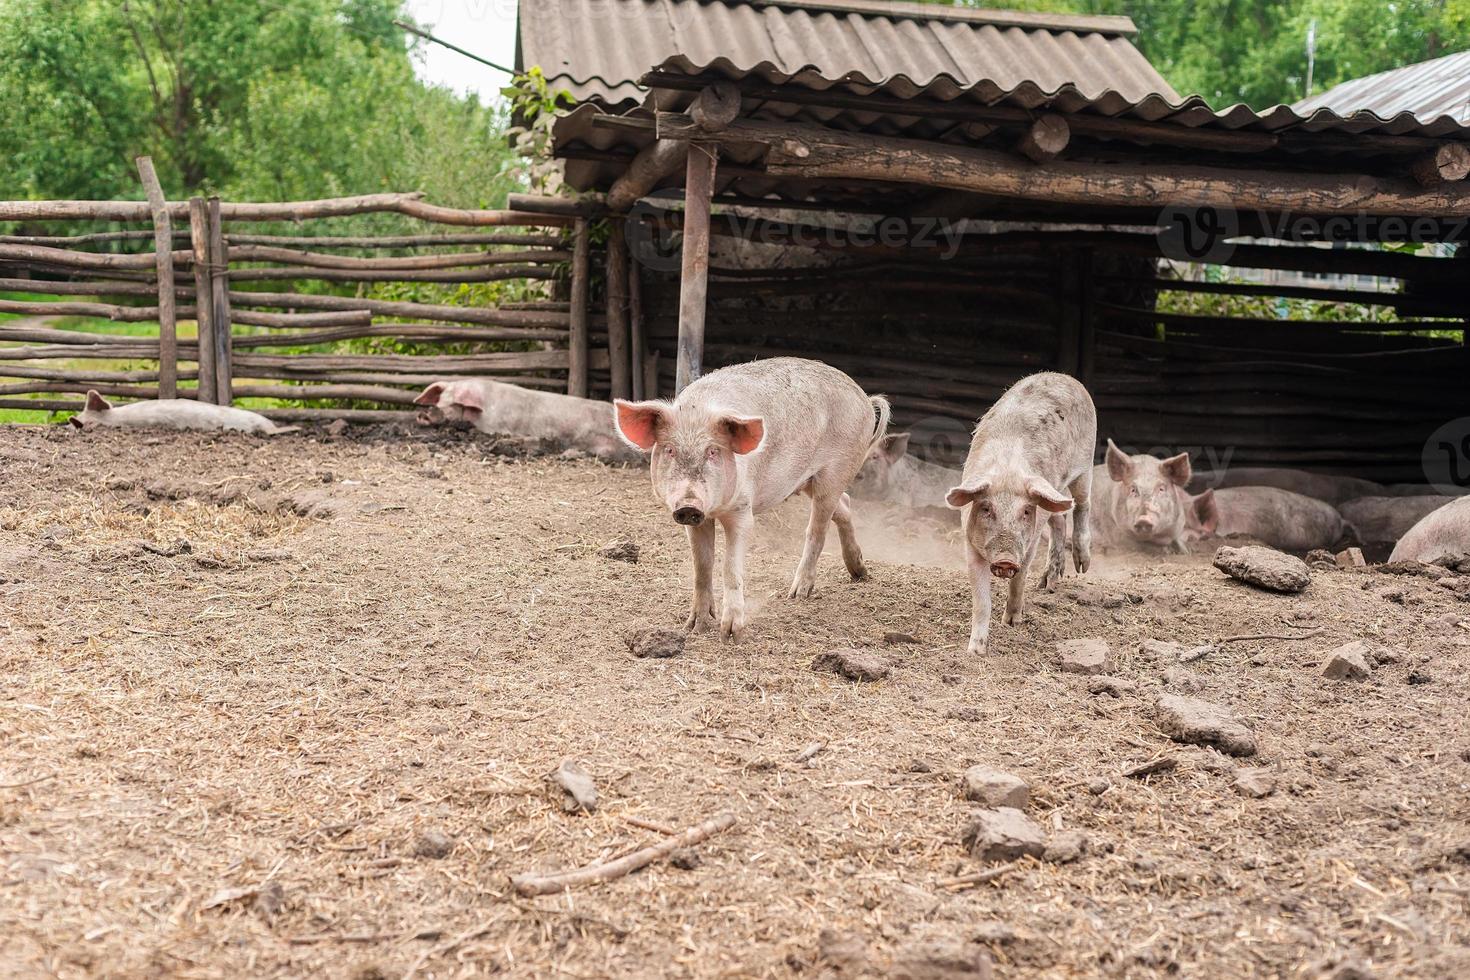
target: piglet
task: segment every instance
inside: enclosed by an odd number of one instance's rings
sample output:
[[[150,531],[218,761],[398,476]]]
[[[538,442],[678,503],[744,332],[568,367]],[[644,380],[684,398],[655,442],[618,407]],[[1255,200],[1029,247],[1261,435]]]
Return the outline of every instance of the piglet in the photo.
[[[910,440],[910,432],[888,434],[872,449],[851,488],[851,495],[857,499],[880,500],[916,509],[930,507],[943,498],[948,488],[960,482],[961,471],[917,458],[907,453]]]
[[[1051,537],[1050,555],[1042,586],[1056,587],[1064,574],[1067,512],[1072,509],[1072,554],[1076,571],[1085,572],[1090,564],[1090,503],[1097,416],[1091,397],[1081,383],[1069,376],[1048,372],[1028,376],[1005,393],[978,422],[960,484],[950,489],[945,499],[953,509],[968,508],[964,520],[966,557],[972,589],[972,621],[968,651],[974,655],[986,653],[990,626],[992,575],[1010,580],[1005,622],[1014,626],[1024,620],[1026,576],[1040,541],[1043,515],[1049,522]]]
[[[1391,561],[1418,561],[1428,563],[1447,561],[1470,563],[1470,496],[1462,496],[1426,515],[1399,540],[1390,557]]]
[[[890,410],[886,398],[869,396],[846,374],[817,361],[783,357],[751,362],[716,370],[686,387],[674,401],[615,402],[616,427],[631,446],[649,452],[654,496],[687,531],[694,558],[693,604],[685,627],[696,631],[714,623],[716,613],[712,587],[716,522],[725,531],[724,604],[719,620],[721,637],[739,640],[745,629],[745,558],[755,515],[775,507],[795,493],[804,493],[812,500],[804,548],[789,594],[792,598],[811,596],[829,522],[836,525],[847,570],[855,581],[868,575],[854,531],[847,490],[870,451],[886,431]]]
[[[443,421],[466,422],[483,432],[550,441],[561,447],[581,450],[606,461],[631,461],[637,458],[619,439],[604,402],[526,388],[482,378],[442,380],[431,384],[415,399],[415,403],[425,407],[418,415],[419,424],[438,424]]]
[[[1408,496],[1372,496],[1357,498],[1344,503],[1338,508],[1343,518],[1355,527],[1363,541],[1375,543],[1395,543],[1428,514],[1455,500],[1455,496],[1433,495],[1412,495]]]
[[[1183,489],[1190,482],[1192,471],[1189,455],[1184,453],[1162,460],[1147,454],[1129,456],[1108,439],[1105,464],[1094,468],[1092,505],[1091,510],[1093,529],[1100,543],[1105,546],[1136,544],[1161,546],[1180,553],[1187,553],[1186,534],[1190,499]]]
[[[1320,500],[1274,487],[1251,486],[1228,488],[1205,492],[1210,496],[1196,498],[1190,515],[1198,531],[1226,536],[1245,535],[1279,550],[1294,552],[1305,552],[1317,549],[1333,549],[1344,543],[1359,540],[1357,532],[1334,507]]]
[[[139,401],[115,407],[96,391],[88,391],[84,410],[72,416],[69,421],[74,427],[86,431],[99,427],[142,428],[159,428],[206,431],[238,431],[261,435],[274,435],[297,431],[297,427],[283,427],[256,413],[233,407],[210,404],[187,399],[166,399]]]

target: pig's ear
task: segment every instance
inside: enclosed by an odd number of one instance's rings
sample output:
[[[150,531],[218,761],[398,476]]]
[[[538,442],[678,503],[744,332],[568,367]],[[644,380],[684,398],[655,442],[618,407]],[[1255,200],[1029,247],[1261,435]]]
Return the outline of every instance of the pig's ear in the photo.
[[[88,411],[102,412],[110,410],[113,406],[95,390],[88,390],[85,408]]]
[[[455,384],[448,389],[453,405],[468,413],[479,413],[484,411],[485,407],[484,395],[482,389],[472,384]]]
[[[722,419],[720,423],[729,437],[732,450],[737,455],[749,454],[759,448],[763,441],[765,432],[763,419],[759,417],[742,417],[730,416]]]
[[[656,401],[634,402],[619,399],[614,402],[616,427],[620,435],[628,444],[645,451],[652,449],[672,421],[672,411],[666,403]]]
[[[1107,442],[1106,461],[1108,473],[1111,479],[1116,482],[1125,482],[1132,476],[1133,466],[1132,460],[1118,448],[1110,437]]]
[[[881,441],[880,446],[883,456],[891,463],[896,463],[906,454],[910,439],[911,433],[904,432],[886,435]]]
[[[1199,528],[1204,534],[1214,534],[1218,526],[1220,517],[1218,503],[1215,498],[1214,489],[1209,489],[1198,495],[1191,498],[1190,514],[1193,524]]]
[[[1029,499],[1043,509],[1054,514],[1064,513],[1071,509],[1073,505],[1072,499],[1056,490],[1048,481],[1038,477],[1033,477],[1026,482],[1026,492]]]
[[[437,406],[440,400],[441,395],[446,386],[444,383],[437,382],[430,385],[419,395],[415,398],[414,403],[421,405]]]
[[[1165,476],[1175,485],[1179,487],[1186,487],[1192,477],[1192,468],[1189,455],[1187,452],[1166,459],[1161,462],[1161,468]]]
[[[967,485],[958,486],[950,489],[946,495],[945,500],[949,507],[958,510],[972,503],[979,497],[985,494],[990,489],[990,480],[982,479]]]

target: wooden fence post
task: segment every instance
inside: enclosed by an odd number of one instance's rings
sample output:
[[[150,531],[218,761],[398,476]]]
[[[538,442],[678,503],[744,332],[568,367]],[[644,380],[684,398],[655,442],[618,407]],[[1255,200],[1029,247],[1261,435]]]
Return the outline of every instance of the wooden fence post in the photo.
[[[170,214],[152,160],[147,156],[140,156],[135,160],[152,214],[154,224],[160,336],[158,395],[160,399],[177,398],[177,364],[176,297],[172,256],[173,235]]]
[[[629,257],[622,219],[614,216],[610,221],[606,261],[606,309],[612,398],[625,399],[632,397],[631,370],[629,347],[628,271]]]
[[[208,203],[208,240],[210,295],[215,351],[216,404],[228,406],[233,404],[233,356],[232,319],[228,290],[228,252],[223,233],[220,199],[212,196]],[[206,301],[202,293],[195,301],[201,305]]]
[[[645,360],[646,339],[642,297],[642,286],[639,261],[633,260],[628,262],[628,274],[627,287],[629,318],[632,397],[635,401],[656,397],[656,392],[650,393],[647,387]]]
[[[216,348],[213,329],[212,283],[209,244],[208,209],[205,200],[198,196],[189,198],[189,222],[196,300],[198,385],[196,398],[203,403],[217,403],[216,363]]]
[[[710,233],[710,213],[718,150],[715,144],[693,143],[688,154],[684,214],[675,395],[701,375],[704,343]]]
[[[567,391],[571,396],[586,398],[589,393],[588,366],[589,353],[588,296],[589,262],[589,233],[586,218],[577,218],[574,228],[574,246],[571,273],[570,296],[570,318],[568,348],[568,376]]]

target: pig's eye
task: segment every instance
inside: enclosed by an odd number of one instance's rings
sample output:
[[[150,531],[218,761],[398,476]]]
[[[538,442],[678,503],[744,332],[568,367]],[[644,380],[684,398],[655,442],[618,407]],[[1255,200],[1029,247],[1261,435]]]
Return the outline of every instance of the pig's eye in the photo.
[[[706,455],[707,460],[712,461],[717,461],[720,457],[720,453],[718,449],[713,447],[707,450]]]
[[[1129,487],[1129,495],[1132,497],[1137,497],[1140,495],[1137,486]]]
[[[672,458],[676,455],[675,447],[669,446],[664,449],[664,455],[668,458]]]

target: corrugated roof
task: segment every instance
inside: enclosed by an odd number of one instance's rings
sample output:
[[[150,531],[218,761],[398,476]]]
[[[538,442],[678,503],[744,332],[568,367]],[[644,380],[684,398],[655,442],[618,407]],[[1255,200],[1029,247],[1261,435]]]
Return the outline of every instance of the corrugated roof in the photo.
[[[1174,102],[1180,97],[1127,39],[1135,30],[1127,18],[1058,16],[867,0],[538,0],[520,5],[518,67],[540,66],[554,87],[568,90],[578,100],[620,110],[640,101],[645,91],[636,83],[648,71],[676,57],[691,65],[724,64],[767,74],[814,77],[831,84],[854,82],[922,91],[941,81],[965,91],[984,85],[1006,92],[1028,85],[1049,93],[1070,86],[1090,100],[1113,94],[1133,103],[1155,96]]]
[[[1445,115],[1464,125],[1470,125],[1470,51],[1467,51],[1345,82],[1323,93],[1295,103],[1296,111],[1309,113],[1321,109],[1329,109],[1340,114],[1369,110],[1381,117],[1408,112],[1426,122]]]

